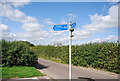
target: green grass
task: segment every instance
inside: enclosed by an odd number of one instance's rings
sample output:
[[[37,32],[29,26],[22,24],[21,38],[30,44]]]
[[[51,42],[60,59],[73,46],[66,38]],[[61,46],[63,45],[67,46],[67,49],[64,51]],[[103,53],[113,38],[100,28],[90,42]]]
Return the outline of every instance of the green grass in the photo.
[[[45,76],[43,74],[39,72],[36,68],[32,67],[20,66],[14,66],[12,67],[2,67],[2,77],[3,79],[7,79],[16,77],[21,78],[26,78],[38,76]]]

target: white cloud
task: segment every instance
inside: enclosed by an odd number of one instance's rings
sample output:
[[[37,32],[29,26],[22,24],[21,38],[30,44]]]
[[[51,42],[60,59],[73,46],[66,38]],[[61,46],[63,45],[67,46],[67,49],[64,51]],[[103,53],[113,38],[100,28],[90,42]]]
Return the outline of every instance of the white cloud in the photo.
[[[96,38],[91,41],[88,42],[99,42],[112,41],[117,41],[118,39],[118,37],[114,35],[109,35],[109,36],[102,38]]]
[[[97,13],[93,15],[90,15],[90,18],[92,22],[93,23],[89,24],[83,26],[83,30],[79,31],[78,30],[73,32],[74,36],[75,35],[73,39],[73,40],[77,41],[78,40],[82,40],[89,39],[93,37],[92,35],[96,33],[97,32],[105,32],[106,27],[107,28],[111,28],[119,26],[118,25],[118,5],[115,5],[111,7],[108,12],[108,15],[104,16],[102,15],[98,15]],[[67,16],[69,16],[73,18],[76,18],[77,16],[73,14],[67,14]],[[60,40],[64,41],[67,40],[65,39],[67,38],[59,40],[62,41]],[[102,40],[100,39],[95,39],[98,40]]]
[[[10,4],[15,7],[22,7],[27,4],[30,3],[30,0],[2,0],[2,2],[12,2]]]
[[[118,26],[118,5],[115,5],[113,6],[109,9],[108,15],[104,16],[102,15],[95,14],[95,15],[90,15],[90,18],[92,22],[92,24],[89,25],[86,25],[85,27],[88,27],[88,28],[103,28],[104,29],[104,28],[117,27]],[[90,25],[92,25],[93,27],[91,27]],[[89,26],[90,26],[90,27]]]
[[[16,37],[16,39],[21,40],[27,40],[34,43],[39,42],[43,43],[41,42],[43,41],[47,43],[47,41],[52,42],[59,42],[65,44],[67,44],[69,39],[68,34],[63,31],[59,32],[49,31],[45,31],[41,29],[44,27],[46,27],[42,24],[38,23],[37,18],[33,17],[34,16],[29,16],[23,12],[19,10],[16,8],[14,7],[21,7],[28,3],[25,3],[23,2],[26,0],[21,0],[24,1],[19,4],[15,3],[15,2],[10,4],[6,3],[2,4],[0,4],[0,6],[3,6],[2,9],[5,12],[0,13],[2,16],[14,21],[22,23],[22,26],[21,26],[25,31],[26,32],[17,33],[16,35],[11,33],[10,32],[8,27],[6,26],[3,27],[4,31],[5,34],[5,32],[7,33],[3,36],[6,38],[9,38],[14,39],[10,37]],[[87,39],[88,39],[93,36],[91,35],[97,33],[95,32],[100,32],[104,31],[104,29],[108,28],[117,27],[118,19],[118,7],[116,4],[109,9],[108,15],[104,16],[102,15],[98,15],[97,13],[93,15],[90,15],[90,18],[92,22],[91,24],[86,24],[88,25],[83,26],[83,30],[79,31],[74,31],[75,38],[74,36],[73,40],[77,41]],[[77,15],[73,14],[68,14],[65,16],[69,18],[69,20],[73,20],[78,17]],[[45,24],[52,25],[55,23],[49,18],[47,18],[44,20]],[[66,23],[68,22],[64,19],[66,18],[61,18],[63,19],[59,22],[62,23]],[[108,40],[109,40],[116,37],[113,36],[109,36],[105,39]],[[95,41],[102,41],[102,39],[95,39]],[[25,1],[27,2],[27,0]]]
[[[39,32],[30,32],[20,33],[16,34],[21,37],[22,39],[22,37],[26,39],[32,39],[39,38],[37,39],[41,38],[40,39],[46,36],[44,33],[46,32],[42,32],[43,31]],[[48,33],[46,33],[46,34],[47,34]]]
[[[0,39],[13,40],[14,40],[16,35],[12,33],[10,33],[10,31],[7,25],[3,24],[0,24],[0,31],[1,29]]]
[[[59,38],[58,38],[53,42],[58,42],[64,44],[68,43],[69,39],[69,37],[67,36]]]
[[[118,27],[118,5],[114,5],[109,9],[108,13],[109,14],[105,16],[96,14],[92,15],[90,15],[90,18],[92,22],[91,24],[84,25],[83,27],[84,29],[80,31],[75,31],[75,35],[78,36],[74,39],[87,39],[91,37],[91,36],[97,32],[101,32],[105,31],[106,28],[111,28]]]
[[[26,16],[26,18],[25,16],[23,21],[22,19],[22,23],[28,23],[33,22],[31,23],[37,22],[37,19],[34,17],[30,16]]]
[[[87,39],[91,37],[91,33],[84,30],[80,30],[82,31],[75,31],[73,34],[75,35],[73,39],[76,40],[80,40]]]
[[[62,34],[61,35],[52,37],[51,41],[53,44],[56,43],[61,43],[65,45],[65,44],[68,45],[69,41],[68,43],[69,39],[69,35],[67,35],[64,33]]]
[[[25,31],[30,32],[35,32],[39,31],[41,27],[43,27],[45,26],[38,23],[34,23],[30,22],[31,23],[24,23],[22,27]]]
[[[2,31],[9,31],[8,27],[6,26],[8,25],[0,24],[0,27]]]
[[[20,2],[14,2],[11,4],[15,7],[23,7],[25,5],[29,4],[30,1],[28,0],[20,0]],[[17,1],[18,1],[19,0],[17,0]]]
[[[18,33],[16,34],[18,38],[16,39],[21,40],[26,40],[34,44],[42,44],[43,42],[47,42],[49,33],[46,31],[40,31],[36,32],[30,32]],[[46,41],[46,39],[47,39],[47,40]]]
[[[2,12],[0,12],[1,16],[5,17],[11,20],[23,23],[27,23],[31,22],[34,23],[32,22],[37,22],[37,19],[31,16],[24,15],[26,14],[17,9],[13,9],[15,8],[13,7],[9,4],[7,3],[3,3],[5,4],[0,4],[1,7],[2,5]]]
[[[114,35],[110,35],[104,39],[107,41],[116,40],[118,40],[118,37]]]
[[[50,35],[52,36],[56,36],[63,35],[65,31],[50,31]]]
[[[107,2],[119,2],[119,0],[107,0]]]
[[[86,44],[89,43],[102,42],[117,42],[118,38],[117,36],[113,35],[108,35],[107,37],[99,38],[95,38],[93,39],[92,37],[92,40],[87,40],[81,41],[75,40],[74,43],[76,45]]]
[[[10,20],[22,23],[22,28],[26,31],[24,32],[15,34],[18,36],[16,36],[16,40],[21,40],[21,39],[25,40],[34,41],[38,39],[39,40],[43,40],[45,36],[49,35],[45,32],[47,31],[43,31],[42,28],[45,26],[39,23],[38,22],[36,18],[31,16],[28,16],[23,12],[13,7],[18,7],[19,5],[19,7],[23,6],[29,2],[29,0],[23,0],[20,2],[15,0],[11,0],[11,1],[10,3],[6,3],[0,4],[1,7],[2,5],[2,9],[3,13],[2,11],[1,16],[9,19]],[[13,36],[12,35],[12,33],[11,35],[9,31],[9,35]],[[3,34],[3,38],[4,36],[7,40],[7,36],[6,38]],[[19,3],[21,4],[18,4]]]

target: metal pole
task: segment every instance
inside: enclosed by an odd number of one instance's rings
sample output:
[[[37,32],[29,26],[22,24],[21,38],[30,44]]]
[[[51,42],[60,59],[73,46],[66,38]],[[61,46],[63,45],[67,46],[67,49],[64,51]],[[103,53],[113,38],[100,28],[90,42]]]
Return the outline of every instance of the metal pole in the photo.
[[[72,39],[71,34],[72,36],[72,32],[69,30],[69,80],[71,81],[72,77],[71,73],[72,75],[72,73],[71,60],[71,51]],[[70,26],[70,22],[69,25],[69,29],[72,28]]]

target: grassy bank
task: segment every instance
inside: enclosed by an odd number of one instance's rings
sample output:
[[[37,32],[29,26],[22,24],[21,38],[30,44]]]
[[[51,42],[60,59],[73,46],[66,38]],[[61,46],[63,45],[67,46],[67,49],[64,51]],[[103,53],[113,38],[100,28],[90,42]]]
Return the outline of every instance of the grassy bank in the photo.
[[[20,66],[14,66],[12,67],[2,67],[2,77],[3,79],[16,78],[26,78],[38,76],[45,76],[43,74],[39,72],[36,68],[32,67]]]

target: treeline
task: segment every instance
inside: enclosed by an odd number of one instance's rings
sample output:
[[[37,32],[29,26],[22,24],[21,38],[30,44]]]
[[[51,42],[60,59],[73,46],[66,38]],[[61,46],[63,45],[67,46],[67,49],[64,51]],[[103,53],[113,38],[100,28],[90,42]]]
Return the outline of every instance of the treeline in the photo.
[[[112,42],[104,42],[100,43],[92,43],[81,45],[72,46],[72,64],[76,66],[91,67],[99,69],[103,69],[109,71],[117,73],[120,73],[119,68],[119,63],[118,65],[119,57],[120,57],[118,52],[119,51],[118,47],[118,43]],[[68,46],[50,46],[52,45],[45,46],[37,45],[39,46],[35,46],[34,49],[37,55],[41,58],[43,58],[58,62],[63,63],[64,63],[68,64],[69,62],[69,57]]]
[[[1,50],[0,48],[2,55],[2,66],[25,65],[29,66],[33,66],[38,58],[42,58],[54,61],[61,63],[69,64],[69,46],[61,46],[45,45],[47,46],[39,45],[35,46],[32,44],[26,41],[15,41],[11,42],[3,40],[2,41],[1,39],[0,44],[2,48]],[[99,69],[103,69],[109,71],[117,73],[120,73],[119,69],[119,63],[120,58],[119,53],[119,48],[118,43],[112,42],[104,42],[100,43],[92,43],[81,45],[73,45],[72,48],[72,64],[76,66],[91,67]]]

